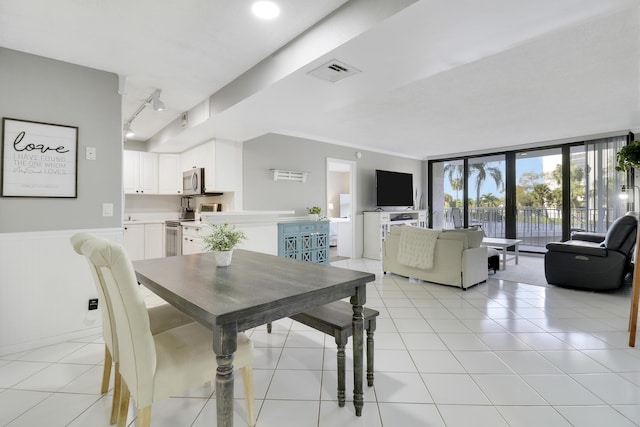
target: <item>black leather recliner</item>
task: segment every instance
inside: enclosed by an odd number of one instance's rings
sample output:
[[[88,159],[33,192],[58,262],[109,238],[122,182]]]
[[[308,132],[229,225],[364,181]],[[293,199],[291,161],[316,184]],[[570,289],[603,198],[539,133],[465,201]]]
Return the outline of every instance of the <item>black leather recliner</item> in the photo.
[[[545,256],[545,274],[547,282],[554,285],[579,289],[602,290],[616,289],[622,285],[625,276],[630,270],[632,256],[636,241],[638,220],[635,213],[629,213],[613,221],[606,234],[586,233],[577,233],[573,235],[571,240],[564,242],[552,242],[545,245],[548,250]]]

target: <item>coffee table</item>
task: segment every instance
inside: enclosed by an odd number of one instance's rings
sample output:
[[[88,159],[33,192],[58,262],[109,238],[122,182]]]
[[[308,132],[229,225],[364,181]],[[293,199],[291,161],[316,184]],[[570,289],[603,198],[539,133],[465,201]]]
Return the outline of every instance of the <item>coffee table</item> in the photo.
[[[507,253],[507,248],[513,246],[515,254],[515,264],[518,264],[519,252],[519,245],[523,240],[514,239],[488,238],[484,237],[482,243],[483,246],[491,247],[499,249],[502,249],[502,261],[503,269],[506,269]]]

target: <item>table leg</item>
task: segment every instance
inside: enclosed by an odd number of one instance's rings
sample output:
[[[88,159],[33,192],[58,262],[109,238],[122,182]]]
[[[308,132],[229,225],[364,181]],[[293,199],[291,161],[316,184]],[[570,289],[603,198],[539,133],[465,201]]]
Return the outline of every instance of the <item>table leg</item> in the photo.
[[[506,268],[507,251],[507,247],[506,246],[502,246],[502,254],[503,270],[507,269]]]
[[[215,352],[217,364],[216,385],[217,427],[233,427],[233,404],[234,386],[233,363],[234,352],[237,350],[237,324],[227,325],[215,326],[213,332],[213,351]]]
[[[344,407],[346,401],[345,390],[346,376],[345,369],[346,371],[345,360],[345,345],[341,342],[337,342],[340,340],[336,340],[337,346],[337,360],[338,392],[338,403],[339,407]]]
[[[356,289],[356,294],[351,297],[350,301],[353,307],[353,359],[354,381],[354,403],[356,416],[361,416],[364,404],[363,391],[363,344],[364,338],[363,327],[364,321],[362,313],[364,304],[366,300],[366,288],[363,286]]]
[[[515,263],[517,266],[519,259],[519,243],[517,243],[513,246],[515,246],[514,251],[515,249]]]

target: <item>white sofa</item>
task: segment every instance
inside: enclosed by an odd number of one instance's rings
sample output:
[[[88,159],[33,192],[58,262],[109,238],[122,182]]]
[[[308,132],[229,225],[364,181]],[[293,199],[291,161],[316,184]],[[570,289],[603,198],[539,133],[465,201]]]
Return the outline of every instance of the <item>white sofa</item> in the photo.
[[[400,242],[400,227],[392,227],[390,233],[386,237],[383,244],[383,271],[421,280],[442,284],[460,287],[464,289],[487,280],[488,276],[487,259],[487,248],[480,245],[484,236],[483,232],[479,230],[445,230],[440,233],[436,241],[433,268],[427,269],[422,269],[400,264],[397,259]]]

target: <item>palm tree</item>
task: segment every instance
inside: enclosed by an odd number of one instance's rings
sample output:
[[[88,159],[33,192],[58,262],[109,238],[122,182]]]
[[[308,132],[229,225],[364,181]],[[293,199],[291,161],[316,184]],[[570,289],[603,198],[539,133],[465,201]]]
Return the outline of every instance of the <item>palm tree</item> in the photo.
[[[501,199],[497,196],[492,193],[486,193],[481,196],[481,201],[484,206],[493,207],[497,207],[501,203]]]
[[[476,206],[480,206],[481,197],[480,194],[481,187],[489,175],[492,178],[498,188],[503,188],[499,191],[503,191],[504,183],[501,168],[494,166],[492,166],[488,163],[475,163],[469,164],[470,170],[470,175],[476,174],[475,186],[476,190]]]
[[[476,207],[481,206],[481,198],[480,191],[487,177],[491,177],[500,191],[504,191],[504,184],[502,172],[500,168],[495,166],[490,166],[490,163],[469,163],[469,175],[475,175],[476,201],[475,202]],[[463,182],[464,165],[459,163],[447,163],[443,170],[447,177],[451,186],[456,192],[456,199],[457,197],[457,191],[463,188]]]
[[[464,184],[462,178],[464,171],[464,165],[461,163],[446,163],[443,169],[443,173],[447,176],[452,189],[456,191],[456,197],[454,201],[455,205],[451,204],[452,208],[453,207],[457,206],[459,201],[458,192],[463,189]]]
[[[455,197],[456,203],[459,199],[459,191],[463,189],[463,183],[462,178],[455,178],[451,180],[450,179],[450,183],[452,188],[456,193],[456,199]]]
[[[444,167],[443,171],[447,176],[450,183],[453,188],[453,183],[454,179],[461,179],[464,171],[464,165],[457,163],[447,163]]]

